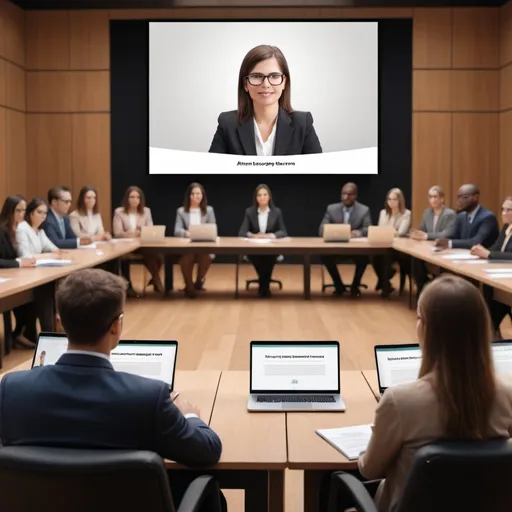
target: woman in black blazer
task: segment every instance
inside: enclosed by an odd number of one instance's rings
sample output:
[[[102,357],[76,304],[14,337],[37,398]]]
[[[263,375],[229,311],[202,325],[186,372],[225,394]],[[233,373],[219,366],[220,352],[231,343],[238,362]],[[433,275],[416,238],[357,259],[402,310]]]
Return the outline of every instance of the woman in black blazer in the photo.
[[[504,199],[502,207],[502,215],[503,225],[498,238],[494,244],[488,249],[480,245],[475,246],[471,249],[471,253],[478,256],[483,259],[494,260],[506,260],[512,262],[512,195]],[[511,309],[509,305],[497,301],[492,298],[493,291],[491,287],[485,286],[484,290],[488,302],[492,320],[496,335],[496,339],[501,339],[500,325],[507,314],[511,314]]]
[[[221,113],[218,118],[218,126],[210,147],[209,152],[226,154],[267,156],[280,155],[292,155],[322,153],[322,149],[313,125],[313,118],[310,112],[294,111],[291,105],[291,79],[287,61],[279,48],[268,45],[259,45],[248,52],[241,65],[238,82],[238,109]]]
[[[286,237],[287,234],[282,215],[281,210],[273,205],[271,192],[268,186],[264,184],[259,184],[256,189],[254,196],[254,206],[246,209],[244,219],[240,228],[239,233],[239,237],[273,239]],[[270,297],[270,282],[273,270],[277,257],[273,255],[249,255],[248,257],[258,274],[259,286],[258,294],[262,297]]]
[[[0,268],[22,268],[35,267],[36,262],[35,258],[18,258],[15,233],[17,225],[24,220],[26,205],[24,198],[20,196],[13,195],[7,197],[0,213]],[[36,319],[33,310],[32,304],[29,303],[12,309],[16,320],[16,325],[13,334],[13,340],[14,344],[19,345],[25,348],[34,348],[37,335],[36,328]]]

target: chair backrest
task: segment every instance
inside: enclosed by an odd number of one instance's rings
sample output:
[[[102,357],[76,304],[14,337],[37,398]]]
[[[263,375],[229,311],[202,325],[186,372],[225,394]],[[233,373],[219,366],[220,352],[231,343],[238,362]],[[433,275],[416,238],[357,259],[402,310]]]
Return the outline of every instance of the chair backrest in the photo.
[[[418,451],[397,512],[411,511],[420,512],[452,512],[456,510],[471,512],[483,511],[504,512],[512,510],[512,486],[509,479],[512,474],[512,445],[508,440],[501,439],[480,442],[464,441],[445,441],[425,446]]]
[[[0,449],[0,501],[2,510],[13,512],[25,512],[31,510],[50,510],[54,512],[111,512],[115,510],[126,512],[175,512],[168,480],[163,460],[157,454],[146,451],[69,449],[62,448],[29,447],[5,447]]]

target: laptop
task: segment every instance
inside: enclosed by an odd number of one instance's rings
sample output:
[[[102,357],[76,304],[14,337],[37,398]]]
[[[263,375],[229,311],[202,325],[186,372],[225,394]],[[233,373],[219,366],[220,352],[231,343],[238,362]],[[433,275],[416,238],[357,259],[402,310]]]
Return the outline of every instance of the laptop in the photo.
[[[350,224],[325,224],[323,228],[323,242],[349,242],[351,237],[351,228]]]
[[[250,393],[248,401],[248,410],[255,412],[332,411],[345,411],[345,405],[340,394],[340,373],[339,342],[300,342],[290,341],[284,342],[252,341],[250,347]]]
[[[141,227],[141,231],[140,236],[141,242],[165,242],[165,236],[166,226],[158,225],[154,226],[145,226]]]
[[[111,352],[110,360],[115,370],[163,381],[167,383],[170,391],[173,391],[175,371],[178,348],[178,342],[165,340],[121,340],[116,348]],[[67,351],[68,341],[66,334],[56,333],[47,333],[43,332],[39,334],[31,368],[52,365]]]
[[[368,226],[368,242],[372,244],[392,244],[394,240],[396,231],[393,226]]]
[[[402,345],[378,345],[374,347],[375,352],[376,366],[378,378],[379,392],[381,396],[387,388],[406,383],[412,382],[418,379],[421,364],[422,356],[419,344],[404,344]],[[492,351],[495,370],[497,374],[512,373],[512,340],[500,340],[492,343]]]
[[[189,233],[191,242],[215,242],[217,239],[217,225],[213,223],[205,223],[203,224],[197,224],[189,226]]]

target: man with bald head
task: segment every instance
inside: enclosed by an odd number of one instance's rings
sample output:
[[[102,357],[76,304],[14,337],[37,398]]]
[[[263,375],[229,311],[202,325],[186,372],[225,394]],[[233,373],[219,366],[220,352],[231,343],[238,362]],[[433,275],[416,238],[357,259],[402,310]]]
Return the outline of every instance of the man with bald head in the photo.
[[[350,182],[344,185],[341,192],[341,203],[332,204],[328,206],[325,213],[319,229],[319,236],[322,238],[325,224],[351,224],[351,237],[366,237],[368,232],[368,227],[372,224],[370,211],[368,207],[358,202],[357,203],[358,191],[356,184]],[[345,286],[341,279],[337,267],[337,263],[348,260],[354,262],[356,266],[354,277],[351,287],[351,294],[354,298],[360,296],[360,288],[361,280],[369,261],[367,256],[350,256],[324,255],[321,259],[332,279],[335,289],[334,295],[342,296],[345,292]]]
[[[437,248],[444,249],[453,248],[470,249],[476,245],[481,245],[486,248],[490,247],[498,237],[499,233],[499,228],[496,215],[491,211],[481,206],[479,200],[480,191],[474,184],[465,184],[460,187],[457,195],[459,206],[459,211],[455,223],[440,235],[440,237],[435,244]]]

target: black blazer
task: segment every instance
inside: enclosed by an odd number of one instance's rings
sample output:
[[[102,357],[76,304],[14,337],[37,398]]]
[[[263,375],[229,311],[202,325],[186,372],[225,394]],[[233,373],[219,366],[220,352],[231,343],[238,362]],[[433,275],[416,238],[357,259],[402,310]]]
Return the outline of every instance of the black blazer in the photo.
[[[274,155],[292,155],[322,153],[322,149],[318,138],[313,126],[313,118],[310,112],[295,111],[290,114],[280,106],[278,115],[275,138]],[[209,152],[214,153],[241,155],[256,155],[256,149],[253,117],[251,116],[244,123],[240,123],[237,110],[220,113],[218,120],[218,126],[210,147]]]
[[[506,231],[509,226],[507,223],[502,228],[497,239],[493,245],[489,249],[490,253],[488,259],[507,260],[512,260],[512,236],[509,240],[503,251],[502,252],[502,247],[506,237]]]
[[[499,235],[499,228],[496,216],[493,212],[485,208],[480,207],[470,225],[467,224],[467,212],[458,213],[455,222],[443,233],[447,238],[452,240],[452,248],[457,248],[470,249],[475,245],[480,244],[487,248],[491,246]]]
[[[217,462],[221,455],[222,445],[217,435],[199,417],[185,418],[171,400],[168,384],[160,381],[114,370],[109,360],[98,356],[68,353],[61,356],[56,364],[8,374],[0,381],[0,438],[3,446],[45,446],[81,448],[150,450],[161,456],[191,467],[211,466]]]
[[[266,233],[273,233],[278,238],[283,238],[287,236],[286,228],[283,219],[282,213],[280,209],[272,205],[269,212],[267,224]],[[256,205],[246,209],[243,221],[239,231],[239,237],[246,237],[248,233],[256,234],[260,232],[258,220],[258,214]]]
[[[41,226],[50,240],[60,249],[74,249],[78,247],[78,238],[72,230],[68,215],[63,217],[65,230],[65,237],[63,237],[58,220],[51,208],[49,208],[45,222]]]
[[[0,268],[16,268],[20,266],[19,262],[15,260],[18,256],[15,248],[11,240],[8,230],[4,227],[0,227]]]

